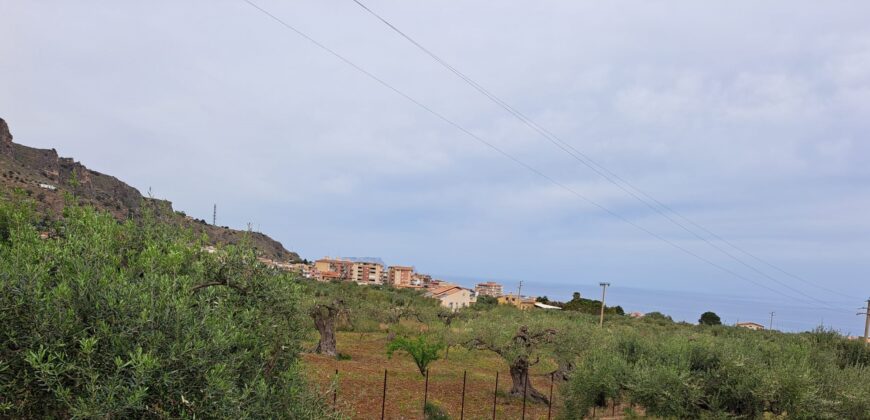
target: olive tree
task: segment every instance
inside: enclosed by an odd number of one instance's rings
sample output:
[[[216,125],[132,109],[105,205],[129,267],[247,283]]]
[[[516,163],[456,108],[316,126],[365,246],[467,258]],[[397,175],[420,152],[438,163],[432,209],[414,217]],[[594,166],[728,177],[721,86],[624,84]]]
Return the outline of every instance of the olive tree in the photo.
[[[484,316],[473,318],[460,327],[458,333],[464,335],[463,344],[468,349],[490,351],[498,355],[508,363],[512,384],[509,395],[522,397],[524,393],[533,401],[548,402],[547,397],[533,387],[529,379],[529,369],[541,361],[541,355],[552,355],[552,346],[560,332],[546,324],[542,318],[533,314],[522,314],[514,308],[500,308],[489,312]]]

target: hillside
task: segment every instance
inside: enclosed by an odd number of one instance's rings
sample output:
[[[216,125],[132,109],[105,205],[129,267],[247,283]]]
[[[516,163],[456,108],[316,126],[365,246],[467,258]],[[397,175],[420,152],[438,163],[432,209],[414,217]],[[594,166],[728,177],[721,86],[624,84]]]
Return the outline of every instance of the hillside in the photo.
[[[192,229],[198,233],[205,233],[213,244],[236,244],[243,240],[247,232],[211,225],[202,220],[192,219],[172,210],[172,202],[145,197],[136,189],[114,177],[89,169],[72,158],[60,157],[55,149],[38,149],[15,143],[6,121],[0,118],[0,184],[7,192],[19,188],[37,201],[40,212],[50,217],[61,214],[65,202],[64,193],[74,194],[80,202],[108,212],[119,220],[140,215],[144,205],[150,204],[168,222]],[[277,261],[294,262],[301,261],[297,253],[286,250],[282,244],[263,234],[251,231],[250,236],[253,247],[263,256]]]

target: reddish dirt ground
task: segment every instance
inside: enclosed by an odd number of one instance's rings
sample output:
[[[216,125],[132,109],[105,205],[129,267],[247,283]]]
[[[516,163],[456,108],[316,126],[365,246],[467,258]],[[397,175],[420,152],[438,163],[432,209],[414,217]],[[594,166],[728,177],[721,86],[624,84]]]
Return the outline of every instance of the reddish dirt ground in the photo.
[[[383,388],[384,369],[388,370],[385,419],[422,419],[424,380],[409,355],[398,352],[389,360],[386,355],[387,336],[383,333],[341,333],[337,335],[339,352],[351,357],[348,361],[312,354],[303,355],[309,376],[318,386],[327,401],[333,401],[332,385],[335,379],[335,370],[339,370],[338,381],[337,408],[350,419],[380,419]],[[498,356],[490,352],[452,348],[447,358],[434,362],[430,367],[428,401],[440,407],[453,419],[460,419],[463,371],[467,371],[464,419],[491,419],[496,372],[500,373],[496,410],[496,419],[522,419],[522,399],[509,397],[510,379],[507,364]],[[535,388],[547,395],[550,391],[549,372],[555,367],[542,363],[533,367],[531,378]],[[548,419],[548,405],[527,403],[525,419]],[[595,419],[622,419],[622,407],[597,409]],[[562,407],[558,382],[553,389],[552,418],[556,418]]]
[[[387,338],[385,334],[338,333],[338,348],[341,353],[351,356],[351,360],[343,360],[311,354],[304,355],[310,378],[318,384],[321,392],[328,401],[332,401],[331,389],[337,368],[339,372],[337,404],[339,410],[353,419],[380,419],[383,387],[384,369],[388,370],[385,419],[422,419],[424,380],[409,355],[398,352],[389,360],[385,353]],[[506,396],[511,384],[507,364],[493,353],[452,348],[447,359],[434,362],[430,368],[428,401],[439,406],[454,419],[460,419],[463,371],[467,370],[464,419],[491,419],[496,372],[499,372],[499,391],[496,406],[496,418],[501,419],[522,419],[522,399]],[[531,380],[536,388],[545,394],[549,393],[550,381],[545,369],[550,366],[535,366],[532,371]],[[527,403],[525,419],[548,419],[548,405]],[[557,383],[553,391],[555,401],[551,417],[556,418],[561,406]]]

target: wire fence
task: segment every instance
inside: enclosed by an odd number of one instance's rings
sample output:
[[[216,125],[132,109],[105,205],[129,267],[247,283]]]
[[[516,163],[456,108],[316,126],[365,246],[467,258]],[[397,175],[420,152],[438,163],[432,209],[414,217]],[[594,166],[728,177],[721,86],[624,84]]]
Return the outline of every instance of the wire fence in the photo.
[[[431,370],[427,370],[422,379],[421,396],[423,403],[418,408],[416,412],[398,413],[394,410],[390,415],[405,418],[419,414],[420,418],[426,418],[426,408],[430,402],[429,375]],[[343,389],[340,372],[336,369],[332,381],[332,386],[330,390],[333,410],[337,411],[341,410],[339,403],[342,394],[346,395],[353,394],[354,389]],[[391,390],[390,373],[388,369],[384,369],[383,383],[380,395],[379,413],[382,420],[387,418],[387,409],[391,402],[387,392]],[[499,399],[514,398],[506,395],[499,389],[499,372],[496,372],[490,390],[492,397],[491,410],[487,410],[488,418],[496,419]],[[459,420],[466,420],[466,397],[468,386],[468,370],[462,372],[462,386],[459,397]],[[546,407],[546,417],[543,417],[539,409],[536,417],[528,417],[539,419],[545,418],[549,420],[553,417],[553,391],[555,383],[554,375],[550,374],[548,378],[549,384],[549,389]],[[524,379],[522,397],[522,405],[517,414],[522,419],[526,419],[529,412],[529,374]],[[475,418],[484,418],[477,415]]]

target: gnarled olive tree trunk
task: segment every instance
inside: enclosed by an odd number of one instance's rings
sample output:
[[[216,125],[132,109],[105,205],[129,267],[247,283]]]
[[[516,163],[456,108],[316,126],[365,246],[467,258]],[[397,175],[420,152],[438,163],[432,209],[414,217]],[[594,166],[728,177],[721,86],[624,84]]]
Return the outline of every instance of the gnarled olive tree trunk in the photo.
[[[343,312],[344,308],[343,302],[339,301],[335,301],[331,304],[317,304],[310,310],[309,314],[314,321],[315,326],[320,334],[320,339],[314,351],[316,353],[328,355],[333,357],[337,356],[335,328],[336,319]]]
[[[557,369],[553,373],[552,371],[553,380],[566,382],[570,380],[570,376],[576,368],[575,364],[571,361],[560,361]]]
[[[548,398],[543,394],[534,388],[529,377],[529,368],[531,365],[529,361],[526,357],[519,357],[510,364],[510,373],[512,381],[512,386],[510,391],[510,395],[516,397],[523,397],[524,391],[529,401],[535,402],[548,403]]]

